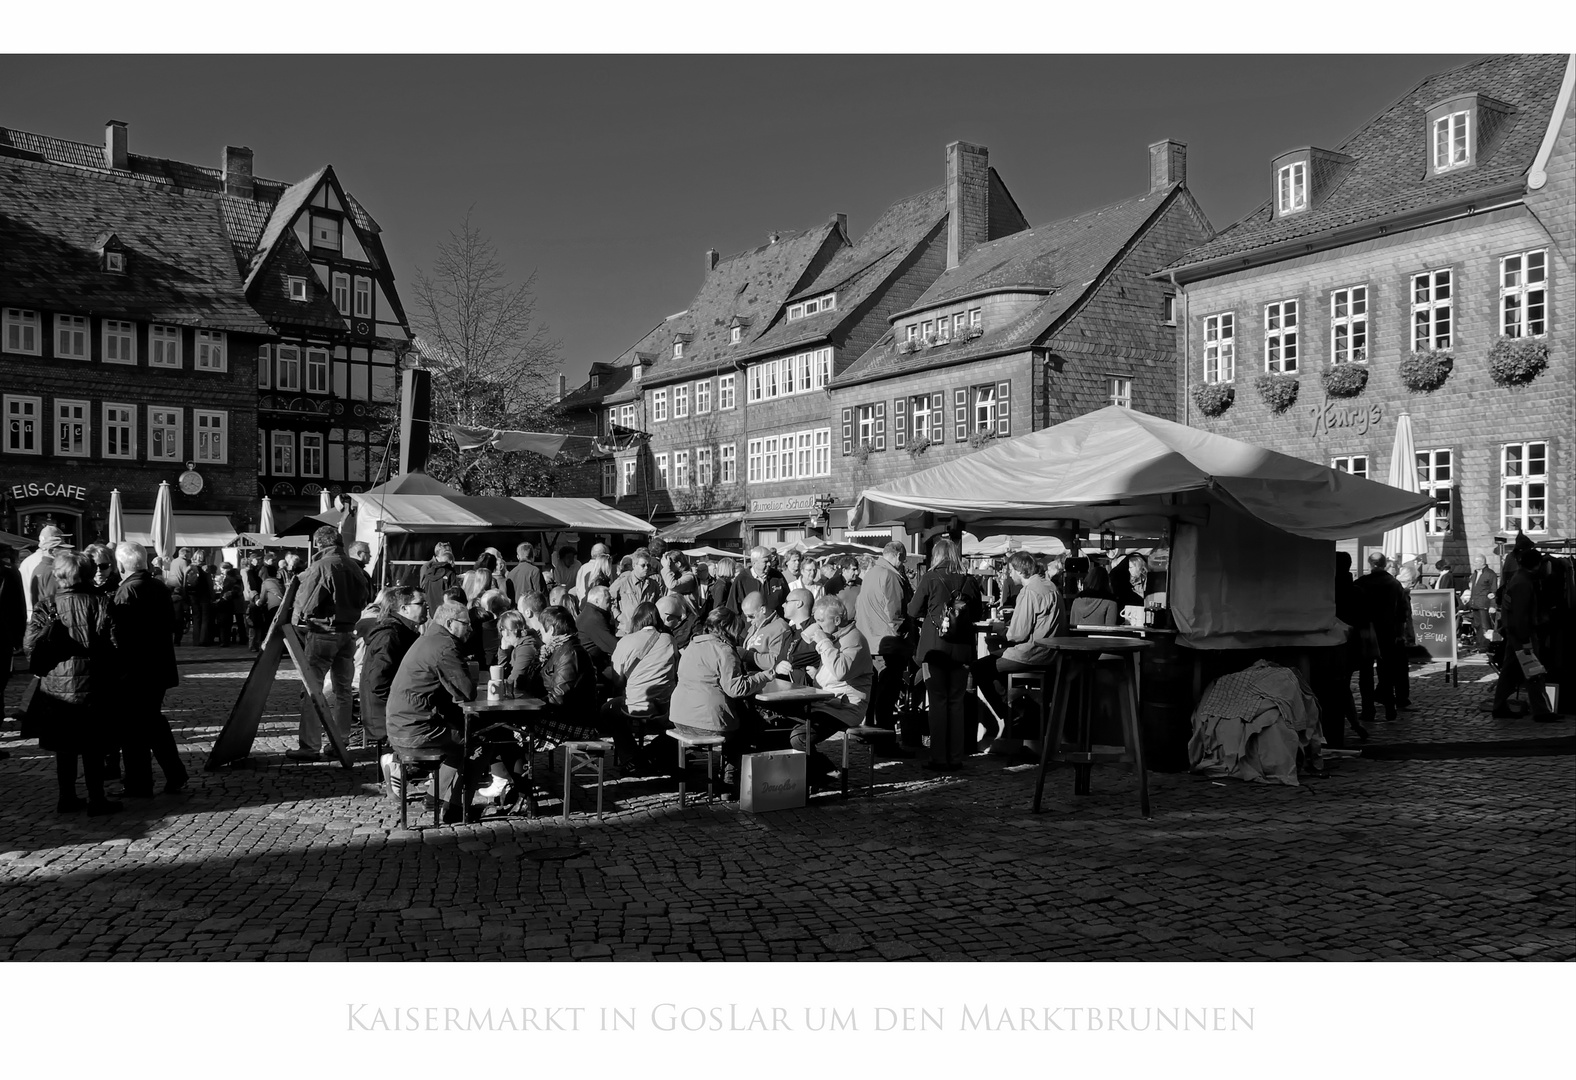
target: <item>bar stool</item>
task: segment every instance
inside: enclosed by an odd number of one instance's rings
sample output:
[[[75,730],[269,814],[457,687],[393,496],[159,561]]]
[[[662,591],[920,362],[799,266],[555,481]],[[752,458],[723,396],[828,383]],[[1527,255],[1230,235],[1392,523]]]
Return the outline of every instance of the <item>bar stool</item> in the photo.
[[[868,747],[870,752],[870,766],[867,793],[873,792],[875,771],[877,758],[877,746],[891,740],[895,743],[897,732],[893,729],[869,725],[860,725],[846,728],[842,741],[841,774],[841,797],[846,799],[848,795],[848,780],[850,764],[849,749],[851,743],[857,742]]]
[[[1133,762],[1138,777],[1141,815],[1151,817],[1138,717],[1140,653],[1153,645],[1149,641],[1131,638],[1060,637],[1046,639],[1055,650],[1052,671],[1052,692],[1042,704],[1042,743],[1040,765],[1033,805],[1034,812],[1041,812],[1046,770],[1052,760],[1075,764],[1074,794],[1089,795],[1092,764],[1118,761]],[[1120,659],[1117,692],[1124,744],[1123,751],[1114,755],[1092,751],[1090,743],[1094,698],[1095,672],[1100,659]],[[1063,749],[1062,737],[1067,724],[1074,681],[1079,683],[1072,749]]]
[[[676,729],[670,729],[664,733],[677,742],[677,774],[680,809],[686,806],[686,772],[689,752],[702,749],[706,754],[708,799],[715,797],[715,778],[714,761],[719,758],[726,739],[724,734],[708,735],[694,735],[680,732]]]
[[[427,773],[432,776],[433,812],[432,827],[441,826],[442,803],[438,796],[438,774],[444,753],[442,749],[396,748],[392,752],[393,758],[392,767],[399,769],[399,776],[394,778],[391,767],[389,781],[390,794],[396,797],[399,805],[400,829],[407,829],[408,781]]]
[[[560,744],[564,752],[563,778],[564,782],[562,813],[565,826],[569,823],[570,802],[572,791],[572,781],[575,776],[589,777],[594,775],[596,782],[597,818],[600,823],[603,818],[603,793],[606,760],[613,750],[613,743],[604,741],[566,741]]]

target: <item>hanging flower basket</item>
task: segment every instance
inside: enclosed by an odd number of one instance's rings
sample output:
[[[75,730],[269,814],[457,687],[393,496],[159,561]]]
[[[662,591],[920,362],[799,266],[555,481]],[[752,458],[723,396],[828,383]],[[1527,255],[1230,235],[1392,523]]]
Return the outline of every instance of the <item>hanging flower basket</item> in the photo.
[[[972,324],[963,329],[962,336],[964,340],[973,340],[983,336],[983,329],[982,325]]]
[[[1355,397],[1364,390],[1368,381],[1370,372],[1366,364],[1350,363],[1327,365],[1321,369],[1321,378],[1326,392],[1329,396],[1341,398]]]
[[[978,429],[970,433],[968,437],[968,444],[973,449],[979,449],[996,437],[997,431],[993,429]]]
[[[1414,352],[1399,365],[1400,380],[1410,391],[1426,393],[1439,389],[1448,379],[1453,368],[1453,356],[1447,351],[1430,349],[1424,351]]]
[[[927,437],[921,437],[909,443],[906,449],[911,458],[916,458],[925,452],[931,444],[931,440]]]
[[[1202,383],[1195,386],[1192,392],[1194,402],[1204,416],[1213,418],[1222,415],[1234,403],[1234,387],[1230,384],[1218,383]]]
[[[1501,337],[1491,349],[1489,355],[1490,374],[1494,382],[1502,386],[1511,387],[1527,385],[1547,368],[1549,351],[1546,343],[1535,339]]]
[[[1255,388],[1259,395],[1275,414],[1283,413],[1294,404],[1298,396],[1301,381],[1294,375],[1279,373],[1266,373],[1258,376],[1255,381]]]
[[[856,464],[861,465],[865,464],[873,451],[873,445],[869,442],[861,442],[853,447],[851,455],[855,460]]]

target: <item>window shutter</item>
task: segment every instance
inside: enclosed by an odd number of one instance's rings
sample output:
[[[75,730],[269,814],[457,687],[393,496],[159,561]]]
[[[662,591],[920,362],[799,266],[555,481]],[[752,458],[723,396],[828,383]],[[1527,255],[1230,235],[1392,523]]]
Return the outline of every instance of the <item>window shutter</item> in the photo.
[[[874,450],[883,452],[886,448],[886,404],[884,400],[874,404]]]
[[[999,436],[1005,437],[1010,436],[1011,415],[1010,382],[1000,382],[997,387],[997,432]]]
[[[968,436],[968,387],[961,387],[954,390],[954,412],[955,442],[964,442]]]
[[[841,415],[843,456],[850,456],[853,446],[853,409],[845,406],[841,411]]]
[[[931,397],[932,423],[932,441],[937,444],[943,444],[945,440],[945,392],[934,392]]]
[[[906,414],[907,400],[903,398],[894,399],[894,447],[901,450],[906,446],[907,434]]]

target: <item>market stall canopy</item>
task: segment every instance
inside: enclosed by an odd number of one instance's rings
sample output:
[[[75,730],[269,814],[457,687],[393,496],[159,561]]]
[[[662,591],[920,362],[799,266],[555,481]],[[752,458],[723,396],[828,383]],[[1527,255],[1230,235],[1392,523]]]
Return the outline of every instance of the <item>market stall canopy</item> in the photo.
[[[964,557],[994,557],[1021,551],[1044,554],[1054,556],[1066,553],[1066,545],[1054,536],[1002,534],[981,541],[971,533],[965,532],[963,538],[963,548],[962,553]]]
[[[709,515],[686,518],[665,527],[657,533],[658,537],[669,542],[695,541],[714,538],[737,538],[741,536],[742,520],[738,513]]]
[[[734,552],[707,546],[683,550],[683,554],[692,558],[728,558],[739,559],[744,558],[740,552]]]
[[[352,496],[357,499],[375,499],[394,494],[407,495],[437,495],[464,496],[462,491],[435,479],[422,472],[406,472],[394,477],[382,484]]]
[[[218,548],[234,546],[238,535],[227,514],[220,512],[187,511],[173,513],[175,547]],[[125,539],[148,547],[153,546],[152,531],[153,515],[152,511],[125,511],[123,515]]]
[[[1291,535],[1330,541],[1379,532],[1424,515],[1434,500],[1320,465],[1122,407],[1111,406],[1043,430],[1009,439],[964,457],[865,491],[854,508],[852,523],[856,528],[889,521],[915,522],[926,512],[941,518],[956,516],[978,536],[1069,528],[1149,528],[1166,520],[1206,520],[1210,506],[1217,504]]]
[[[594,533],[656,533],[655,527],[646,521],[618,510],[595,499],[585,498],[514,497],[515,501],[557,519],[559,528]]]
[[[417,495],[393,494],[377,498],[360,493],[353,498],[368,511],[366,518],[380,523],[385,533],[412,532],[462,532],[557,529],[566,527],[559,518],[518,500],[501,496]]]
[[[304,535],[281,537],[259,532],[246,532],[238,534],[239,538],[245,542],[245,546],[264,548],[284,548],[305,550],[310,548],[311,541],[309,536]]]
[[[16,534],[0,530],[0,545],[15,548],[36,546],[36,541]]]
[[[804,547],[801,551],[802,557],[818,559],[847,555],[879,555],[883,550],[879,547],[846,542],[824,541]]]
[[[311,537],[317,529],[326,525],[338,530],[342,529],[349,512],[342,510],[332,510],[303,516],[275,534],[280,537]]]

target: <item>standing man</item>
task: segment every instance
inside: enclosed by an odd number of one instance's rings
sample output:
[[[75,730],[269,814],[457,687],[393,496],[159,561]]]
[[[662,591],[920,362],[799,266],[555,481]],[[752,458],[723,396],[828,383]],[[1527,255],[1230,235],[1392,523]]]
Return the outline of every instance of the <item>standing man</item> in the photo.
[[[375,596],[377,591],[374,585],[370,570],[371,556],[370,546],[366,542],[356,541],[348,546],[346,550],[348,556],[354,565],[360,569],[363,575],[369,596]]]
[[[1495,597],[1498,587],[1498,574],[1491,568],[1487,555],[1480,555],[1477,560],[1477,567],[1469,578],[1467,604],[1474,628],[1476,648],[1481,651],[1487,648],[1487,632],[1492,627],[1491,615],[1495,609]]]
[[[517,562],[505,577],[506,594],[512,605],[517,605],[522,598],[533,593],[546,593],[542,571],[533,563],[534,547],[529,541],[522,541],[516,548]]]
[[[444,593],[457,585],[459,575],[454,571],[452,546],[446,542],[435,543],[432,559],[406,574],[404,585],[419,589],[431,603],[437,603]]]
[[[122,578],[110,609],[121,681],[117,690],[123,715],[120,727],[125,797],[148,798],[153,796],[152,760],[157,760],[165,781],[164,791],[171,795],[185,790],[189,777],[162,709],[165,692],[180,683],[173,642],[174,610],[166,584],[148,571],[143,546],[124,540],[113,551]]]
[[[653,572],[653,560],[647,548],[639,548],[631,555],[631,569],[617,577],[611,588],[611,612],[616,621],[618,635],[622,637],[633,631],[632,622],[635,610],[643,602],[656,602],[664,593],[662,582]]]
[[[31,619],[32,612],[38,601],[54,592],[55,584],[53,573],[54,555],[71,551],[71,546],[64,542],[64,533],[55,525],[46,525],[39,532],[37,549],[22,561],[19,571],[23,583],[27,618]]]
[[[571,591],[579,600],[584,601],[591,579],[592,574],[596,572],[599,564],[598,560],[603,558],[611,559],[611,551],[607,544],[599,542],[592,546],[589,560],[576,568],[574,581],[558,583],[571,585]],[[563,556],[562,550],[560,556],[561,560]]]
[[[1498,719],[1518,718],[1509,709],[1509,701],[1516,689],[1525,683],[1531,711],[1536,722],[1554,722],[1559,719],[1550,709],[1544,692],[1546,671],[1529,677],[1522,669],[1518,651],[1525,650],[1530,654],[1536,654],[1536,574],[1542,566],[1543,554],[1534,547],[1528,546],[1515,552],[1516,568],[1508,577],[1504,589],[1501,623],[1505,646],[1494,696],[1492,716]]]
[[[193,552],[190,564],[184,576],[185,591],[191,614],[193,634],[193,645],[200,647],[211,645],[213,587],[212,578],[205,563],[205,551],[198,549]]]
[[[312,536],[319,557],[300,577],[294,611],[296,623],[304,634],[304,652],[308,669],[318,681],[331,676],[333,698],[331,722],[342,746],[350,733],[355,654],[354,627],[369,599],[364,572],[344,552],[338,531],[331,526],[321,526]],[[314,762],[322,757],[320,724],[304,689],[301,698],[297,748],[287,753],[289,760]]]
[[[907,606],[912,596],[912,587],[902,572],[907,553],[903,543],[892,541],[884,546],[882,553],[862,576],[855,615],[856,624],[871,653],[875,672],[875,680],[868,723],[885,727],[893,727],[893,711],[910,658],[910,647],[903,632]]]
[[[776,610],[780,610],[781,600],[786,594],[786,587],[773,604],[773,595],[768,586],[768,579],[773,577],[769,562],[770,554],[764,546],[756,545],[749,552],[750,563],[748,568],[740,571],[733,579],[726,606],[731,610],[743,613],[743,600],[752,593],[759,593],[767,607]]]
[[[1359,669],[1359,684],[1362,701],[1362,724],[1366,725],[1374,720],[1375,677],[1373,667],[1378,666],[1377,697],[1384,706],[1387,720],[1395,720],[1397,707],[1409,707],[1408,671],[1403,636],[1409,606],[1405,592],[1400,583],[1386,571],[1388,560],[1383,552],[1375,551],[1368,555],[1370,571],[1355,582],[1366,602],[1367,615],[1377,637],[1380,655],[1377,661],[1363,660]]]

